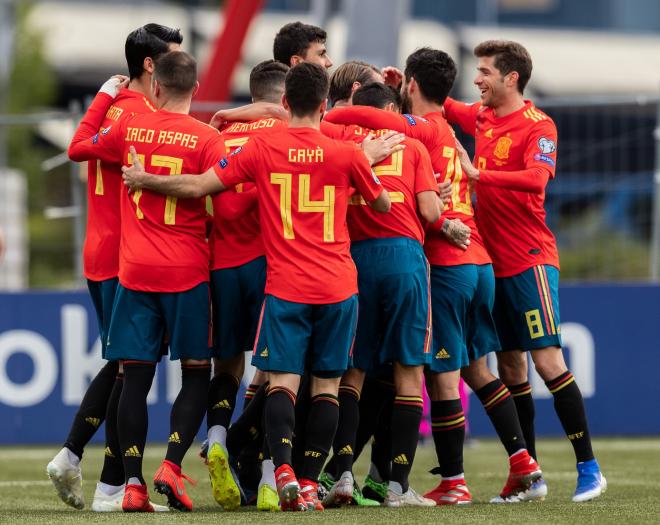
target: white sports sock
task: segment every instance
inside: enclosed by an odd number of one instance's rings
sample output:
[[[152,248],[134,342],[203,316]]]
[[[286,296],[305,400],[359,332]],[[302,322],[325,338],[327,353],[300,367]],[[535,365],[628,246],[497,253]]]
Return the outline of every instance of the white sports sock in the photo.
[[[458,475],[447,477],[442,476],[442,480],[460,480],[464,479],[464,473],[461,473]]]
[[[388,488],[388,490],[391,490],[394,494],[398,495],[402,495],[403,493],[402,486],[397,482],[393,481],[389,481]]]
[[[140,481],[137,477],[132,477],[127,481],[126,485],[142,485]]]
[[[220,425],[214,425],[208,429],[208,433],[207,433],[209,448],[215,443],[219,443],[226,451],[226,443],[227,429]]]
[[[124,489],[124,484],[117,486],[111,485],[101,482],[97,482],[97,489],[105,495],[110,496],[116,495]]]
[[[368,474],[374,481],[378,483],[382,483],[383,481],[376,467],[373,463],[370,463],[369,474]]]
[[[275,472],[275,468],[272,459],[262,461],[262,475],[259,484],[259,488],[264,485],[268,485],[276,489]]]

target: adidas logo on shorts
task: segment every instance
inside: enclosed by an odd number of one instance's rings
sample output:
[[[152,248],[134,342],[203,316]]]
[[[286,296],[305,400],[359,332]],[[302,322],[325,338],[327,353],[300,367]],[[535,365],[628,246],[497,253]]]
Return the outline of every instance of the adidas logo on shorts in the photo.
[[[267,347],[260,353],[260,357],[264,357],[265,358],[269,356]]]
[[[445,348],[442,348],[435,356],[436,359],[445,359],[450,358],[450,354],[447,352]]]

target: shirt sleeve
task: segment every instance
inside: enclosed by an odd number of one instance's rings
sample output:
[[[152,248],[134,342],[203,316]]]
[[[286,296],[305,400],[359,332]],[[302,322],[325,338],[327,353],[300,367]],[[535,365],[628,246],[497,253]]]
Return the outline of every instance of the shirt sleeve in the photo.
[[[417,153],[417,157],[415,179],[415,194],[427,191],[433,191],[439,194],[438,185],[436,180],[429,153],[428,153],[427,149],[420,144],[415,146]]]
[[[549,119],[536,123],[534,128],[527,136],[527,143],[524,155],[525,168],[539,167],[548,170],[550,178],[554,178],[555,174],[557,155],[557,132],[555,124]]]
[[[224,140],[220,133],[214,130],[211,133],[210,137],[202,151],[200,161],[201,173],[205,172],[217,163],[226,155],[226,148]]]
[[[525,170],[509,171],[487,170],[480,170],[479,180],[478,184],[506,189],[531,193],[543,193],[549,179],[549,171],[542,167],[536,166]]]
[[[366,202],[371,202],[381,195],[383,188],[379,180],[373,172],[368,161],[362,152],[356,147],[353,151],[353,158],[351,164],[350,178],[352,183]]]
[[[255,180],[256,168],[258,165],[258,141],[254,137],[244,145],[239,147],[227,156],[222,158],[212,166],[218,179],[227,187],[232,187],[241,182],[252,182]]]
[[[474,136],[476,132],[476,122],[477,114],[481,106],[481,102],[469,104],[455,100],[449,97],[446,98],[444,105],[445,116],[448,122],[459,125],[464,132]]]
[[[82,119],[73,137],[68,150],[69,159],[79,162],[99,159],[106,162],[122,163],[122,150],[119,146],[120,139],[123,135],[120,130],[121,123],[125,122],[126,118],[104,129],[99,129],[109,108],[112,104],[114,99],[106,93],[98,93]]]

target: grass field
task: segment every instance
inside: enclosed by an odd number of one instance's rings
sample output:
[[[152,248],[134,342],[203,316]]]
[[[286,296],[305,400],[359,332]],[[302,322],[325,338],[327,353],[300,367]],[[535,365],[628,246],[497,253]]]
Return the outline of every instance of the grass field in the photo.
[[[457,508],[409,509],[346,509],[304,514],[280,513],[263,514],[250,510],[224,514],[212,499],[204,465],[191,455],[184,465],[185,471],[200,482],[189,490],[196,506],[193,514],[172,513],[152,515],[95,514],[88,510],[76,511],[60,502],[45,475],[45,466],[58,447],[21,448],[5,447],[0,452],[0,523],[27,525],[53,523],[114,523],[212,524],[293,523],[298,522],[356,524],[380,522],[401,524],[440,523],[482,524],[517,523],[571,523],[578,524],[599,523],[660,523],[660,439],[603,439],[595,441],[595,448],[609,483],[609,491],[597,501],[579,505],[569,502],[576,482],[572,451],[566,440],[541,440],[537,447],[549,490],[547,501],[514,505],[492,505],[485,503],[502,487],[506,474],[506,458],[498,443],[486,439],[465,451],[467,477],[475,501],[474,505]],[[434,486],[436,479],[425,472],[436,464],[432,446],[422,446],[418,451],[412,478],[412,485],[421,492]],[[97,447],[89,447],[83,463],[86,504],[90,506],[103,452]],[[153,473],[162,457],[164,447],[154,446],[147,450],[145,461],[145,473]],[[361,460],[356,470],[359,481],[364,477],[366,464]],[[161,495],[154,495],[153,500],[160,502]]]

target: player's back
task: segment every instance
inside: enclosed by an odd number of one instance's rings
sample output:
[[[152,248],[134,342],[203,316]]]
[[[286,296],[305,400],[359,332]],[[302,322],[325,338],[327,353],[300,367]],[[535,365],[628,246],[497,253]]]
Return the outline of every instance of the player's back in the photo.
[[[424,230],[418,212],[416,195],[425,181],[430,190],[435,186],[432,168],[421,143],[414,139],[406,138],[403,143],[406,149],[394,153],[373,167],[374,172],[389,193],[392,204],[390,212],[384,215],[371,209],[361,195],[356,194],[351,197],[348,218],[349,233],[352,241],[378,238],[406,237],[424,243]],[[385,133],[389,130],[376,130],[376,135]]]
[[[182,291],[208,280],[208,267],[209,255],[205,228],[206,214],[204,198],[179,199],[146,190],[139,190],[122,199],[122,228],[120,280],[128,288],[149,291]],[[123,155],[127,162],[129,146],[134,146],[147,171],[160,176],[174,176],[184,173],[202,173],[207,170],[224,155],[224,144],[217,130],[187,115],[160,110],[156,113],[135,116],[122,123]]]
[[[325,304],[343,300],[357,292],[356,270],[349,252],[350,245],[346,221],[349,194],[353,192],[351,175],[358,157],[363,155],[354,144],[329,139],[313,128],[289,128],[288,130],[253,139],[259,150],[259,165],[254,167],[258,172],[255,177],[258,189],[260,218],[268,265],[266,292],[283,299],[298,302]]]
[[[258,209],[254,209],[238,219],[232,220],[224,219],[219,212],[221,198],[219,193],[213,197],[214,207],[216,211],[214,215],[214,227],[212,231],[210,240],[211,252],[211,269],[227,268],[241,265],[263,254],[263,246],[259,221]],[[264,118],[248,122],[236,122],[223,129],[221,133],[225,143],[227,155],[247,143],[250,138],[263,134],[269,134],[287,128],[286,122],[272,118]],[[238,185],[230,190],[239,193],[247,191],[253,187],[253,183],[246,182]]]
[[[121,178],[121,163],[103,162],[99,159],[88,162],[88,181],[87,220],[86,236],[83,251],[84,273],[87,278],[96,281],[100,281],[115,277],[118,275],[119,260],[120,228],[120,196],[123,185]],[[120,90],[107,112],[101,124],[101,129],[105,129],[134,114],[146,113],[155,111],[149,100],[141,93],[124,88]]]

